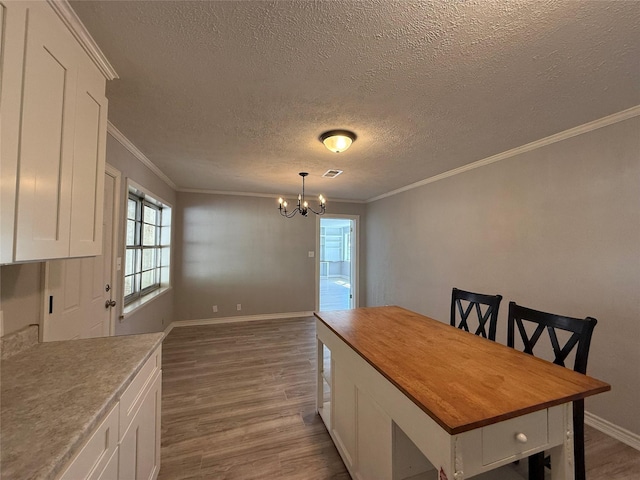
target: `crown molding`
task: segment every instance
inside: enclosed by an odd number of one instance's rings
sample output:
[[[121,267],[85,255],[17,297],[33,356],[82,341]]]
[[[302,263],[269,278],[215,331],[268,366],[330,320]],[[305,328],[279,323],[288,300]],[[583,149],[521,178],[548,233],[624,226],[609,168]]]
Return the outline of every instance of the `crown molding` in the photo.
[[[67,0],[46,0],[65,25],[80,44],[107,80],[113,80],[119,78],[117,73],[79,18]]]
[[[202,189],[181,188],[176,191],[183,193],[191,193],[200,194],[217,195],[240,196],[267,198],[276,198],[279,196],[287,196],[274,193],[257,193],[247,192],[225,191]],[[368,202],[362,200],[333,199],[328,199],[327,203],[331,202],[342,203],[349,203],[364,204]]]
[[[121,132],[109,121],[107,123],[107,132],[130,152],[134,156],[169,186],[174,190],[178,190],[176,184],[150,160]]]
[[[567,130],[501,153],[486,158],[451,170],[375,197],[369,199],[364,203],[370,203],[410,190],[465,172],[528,152],[542,147],[611,125],[640,115],[640,104],[628,109],[579,126]]]

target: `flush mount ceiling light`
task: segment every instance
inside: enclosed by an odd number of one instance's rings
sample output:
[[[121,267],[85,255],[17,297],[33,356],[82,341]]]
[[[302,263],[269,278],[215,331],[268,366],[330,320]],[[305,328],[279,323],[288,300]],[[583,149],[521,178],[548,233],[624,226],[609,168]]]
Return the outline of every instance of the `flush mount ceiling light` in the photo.
[[[348,149],[357,137],[353,132],[346,130],[331,130],[320,135],[320,139],[327,149],[333,152],[338,153],[342,152]]]
[[[325,213],[326,199],[320,194],[318,198],[319,204],[319,211],[313,210],[305,199],[305,177],[309,175],[307,172],[300,172],[299,174],[302,178],[302,193],[298,195],[298,200],[296,208],[290,212],[287,210],[288,202],[281,197],[279,199],[279,210],[281,215],[291,219],[298,212],[303,216],[308,216],[308,213],[311,212],[317,215],[322,215]]]

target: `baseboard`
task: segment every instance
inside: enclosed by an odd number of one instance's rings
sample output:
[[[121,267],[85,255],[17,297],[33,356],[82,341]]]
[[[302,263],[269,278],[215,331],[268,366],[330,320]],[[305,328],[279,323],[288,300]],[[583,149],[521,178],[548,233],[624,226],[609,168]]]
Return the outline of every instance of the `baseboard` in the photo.
[[[164,338],[168,337],[167,336],[171,331],[173,329],[176,322],[171,322],[166,328],[164,331]]]
[[[585,424],[590,426],[640,451],[640,435],[634,433],[597,416],[589,412],[585,412]]]
[[[265,314],[227,317],[203,319],[174,321],[165,331],[167,334],[172,329],[177,327],[205,325],[246,322],[253,321],[292,318],[313,316],[313,312],[309,311],[303,312],[293,312],[285,313]]]

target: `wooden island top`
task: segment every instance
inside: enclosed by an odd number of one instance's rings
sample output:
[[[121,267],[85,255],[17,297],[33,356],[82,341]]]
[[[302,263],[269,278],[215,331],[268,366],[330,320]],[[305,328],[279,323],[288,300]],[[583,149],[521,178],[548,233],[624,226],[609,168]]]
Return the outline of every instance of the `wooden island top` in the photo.
[[[610,390],[610,385],[601,381],[540,359],[397,306],[388,306],[315,313],[316,317],[451,435],[458,434],[522,415]]]

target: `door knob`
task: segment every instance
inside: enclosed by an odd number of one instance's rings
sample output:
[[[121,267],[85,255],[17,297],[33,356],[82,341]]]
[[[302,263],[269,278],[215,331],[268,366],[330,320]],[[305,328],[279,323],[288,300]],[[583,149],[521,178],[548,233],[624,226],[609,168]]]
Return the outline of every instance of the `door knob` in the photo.
[[[114,300],[107,300],[105,303],[105,308],[113,307],[116,306],[116,301]]]

